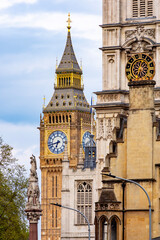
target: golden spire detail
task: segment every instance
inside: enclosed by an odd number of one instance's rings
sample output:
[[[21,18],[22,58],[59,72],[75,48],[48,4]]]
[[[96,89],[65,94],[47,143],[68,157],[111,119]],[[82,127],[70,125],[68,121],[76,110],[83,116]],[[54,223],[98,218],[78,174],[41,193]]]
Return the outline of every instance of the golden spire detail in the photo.
[[[56,58],[56,70],[58,67],[58,58]]]
[[[83,69],[82,64],[82,59],[80,59],[80,65],[81,71]]]
[[[70,32],[71,26],[72,25],[70,25],[72,21],[71,21],[70,17],[70,13],[68,13],[68,18],[67,22],[68,24],[67,29],[68,27],[68,32]]]
[[[44,95],[43,100],[43,110],[45,107],[45,101],[46,99]]]

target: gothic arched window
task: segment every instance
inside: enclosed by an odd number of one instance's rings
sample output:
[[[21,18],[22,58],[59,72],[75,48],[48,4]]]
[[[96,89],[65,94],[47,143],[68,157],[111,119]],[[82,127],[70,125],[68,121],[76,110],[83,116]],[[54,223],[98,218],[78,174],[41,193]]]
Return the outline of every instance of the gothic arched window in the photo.
[[[108,224],[106,218],[102,225],[102,239],[104,240],[108,240]]]
[[[92,222],[92,190],[91,183],[83,182],[79,183],[78,182],[77,191],[77,209],[85,215],[90,223]],[[77,217],[77,224],[87,224],[84,217],[80,214],[78,212]]]
[[[117,240],[117,222],[115,218],[113,218],[111,222],[111,240]]]

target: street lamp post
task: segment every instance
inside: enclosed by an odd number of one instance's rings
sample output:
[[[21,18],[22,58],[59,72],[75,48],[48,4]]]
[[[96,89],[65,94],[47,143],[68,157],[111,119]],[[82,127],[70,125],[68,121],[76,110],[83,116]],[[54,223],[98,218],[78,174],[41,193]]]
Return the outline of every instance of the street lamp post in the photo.
[[[138,183],[132,180],[127,179],[123,178],[110,174],[106,174],[102,173],[102,175],[105,175],[110,177],[115,178],[122,180],[126,182],[129,182],[135,184],[141,188],[145,193],[148,199],[149,205],[149,240],[152,240],[151,235],[151,203],[150,198],[148,194],[144,188]]]
[[[53,205],[64,208],[75,211],[81,214],[85,219],[88,225],[88,239],[90,240],[90,224],[87,218],[83,213],[76,209],[70,207],[64,206],[60,204],[56,203],[51,203],[49,204]]]

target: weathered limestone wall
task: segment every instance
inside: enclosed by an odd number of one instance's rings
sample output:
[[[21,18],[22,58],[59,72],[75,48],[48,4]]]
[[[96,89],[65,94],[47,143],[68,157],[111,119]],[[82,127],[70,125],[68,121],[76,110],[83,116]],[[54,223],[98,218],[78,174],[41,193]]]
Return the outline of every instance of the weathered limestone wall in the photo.
[[[130,86],[130,106],[128,119],[127,126],[127,178],[132,179],[148,179],[152,178],[153,160],[153,150],[152,146],[153,140],[153,130],[152,132],[153,125],[154,103],[154,91],[153,89],[154,85],[145,85],[139,86]]]

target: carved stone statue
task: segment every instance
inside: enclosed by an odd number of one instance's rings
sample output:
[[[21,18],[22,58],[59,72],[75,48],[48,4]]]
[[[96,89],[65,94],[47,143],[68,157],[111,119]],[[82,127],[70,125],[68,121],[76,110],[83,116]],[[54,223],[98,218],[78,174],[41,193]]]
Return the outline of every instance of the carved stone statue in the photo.
[[[26,206],[26,211],[38,210],[42,210],[41,209],[39,198],[40,196],[40,192],[39,188],[38,183],[37,168],[36,159],[34,155],[32,155],[30,159],[32,160],[30,162],[31,166],[30,173],[29,184],[27,192],[28,200]]]
[[[31,165],[30,174],[30,180],[33,179],[38,181],[37,171],[37,167],[36,160],[35,156],[32,154],[31,158],[30,156],[31,162],[30,160]]]

